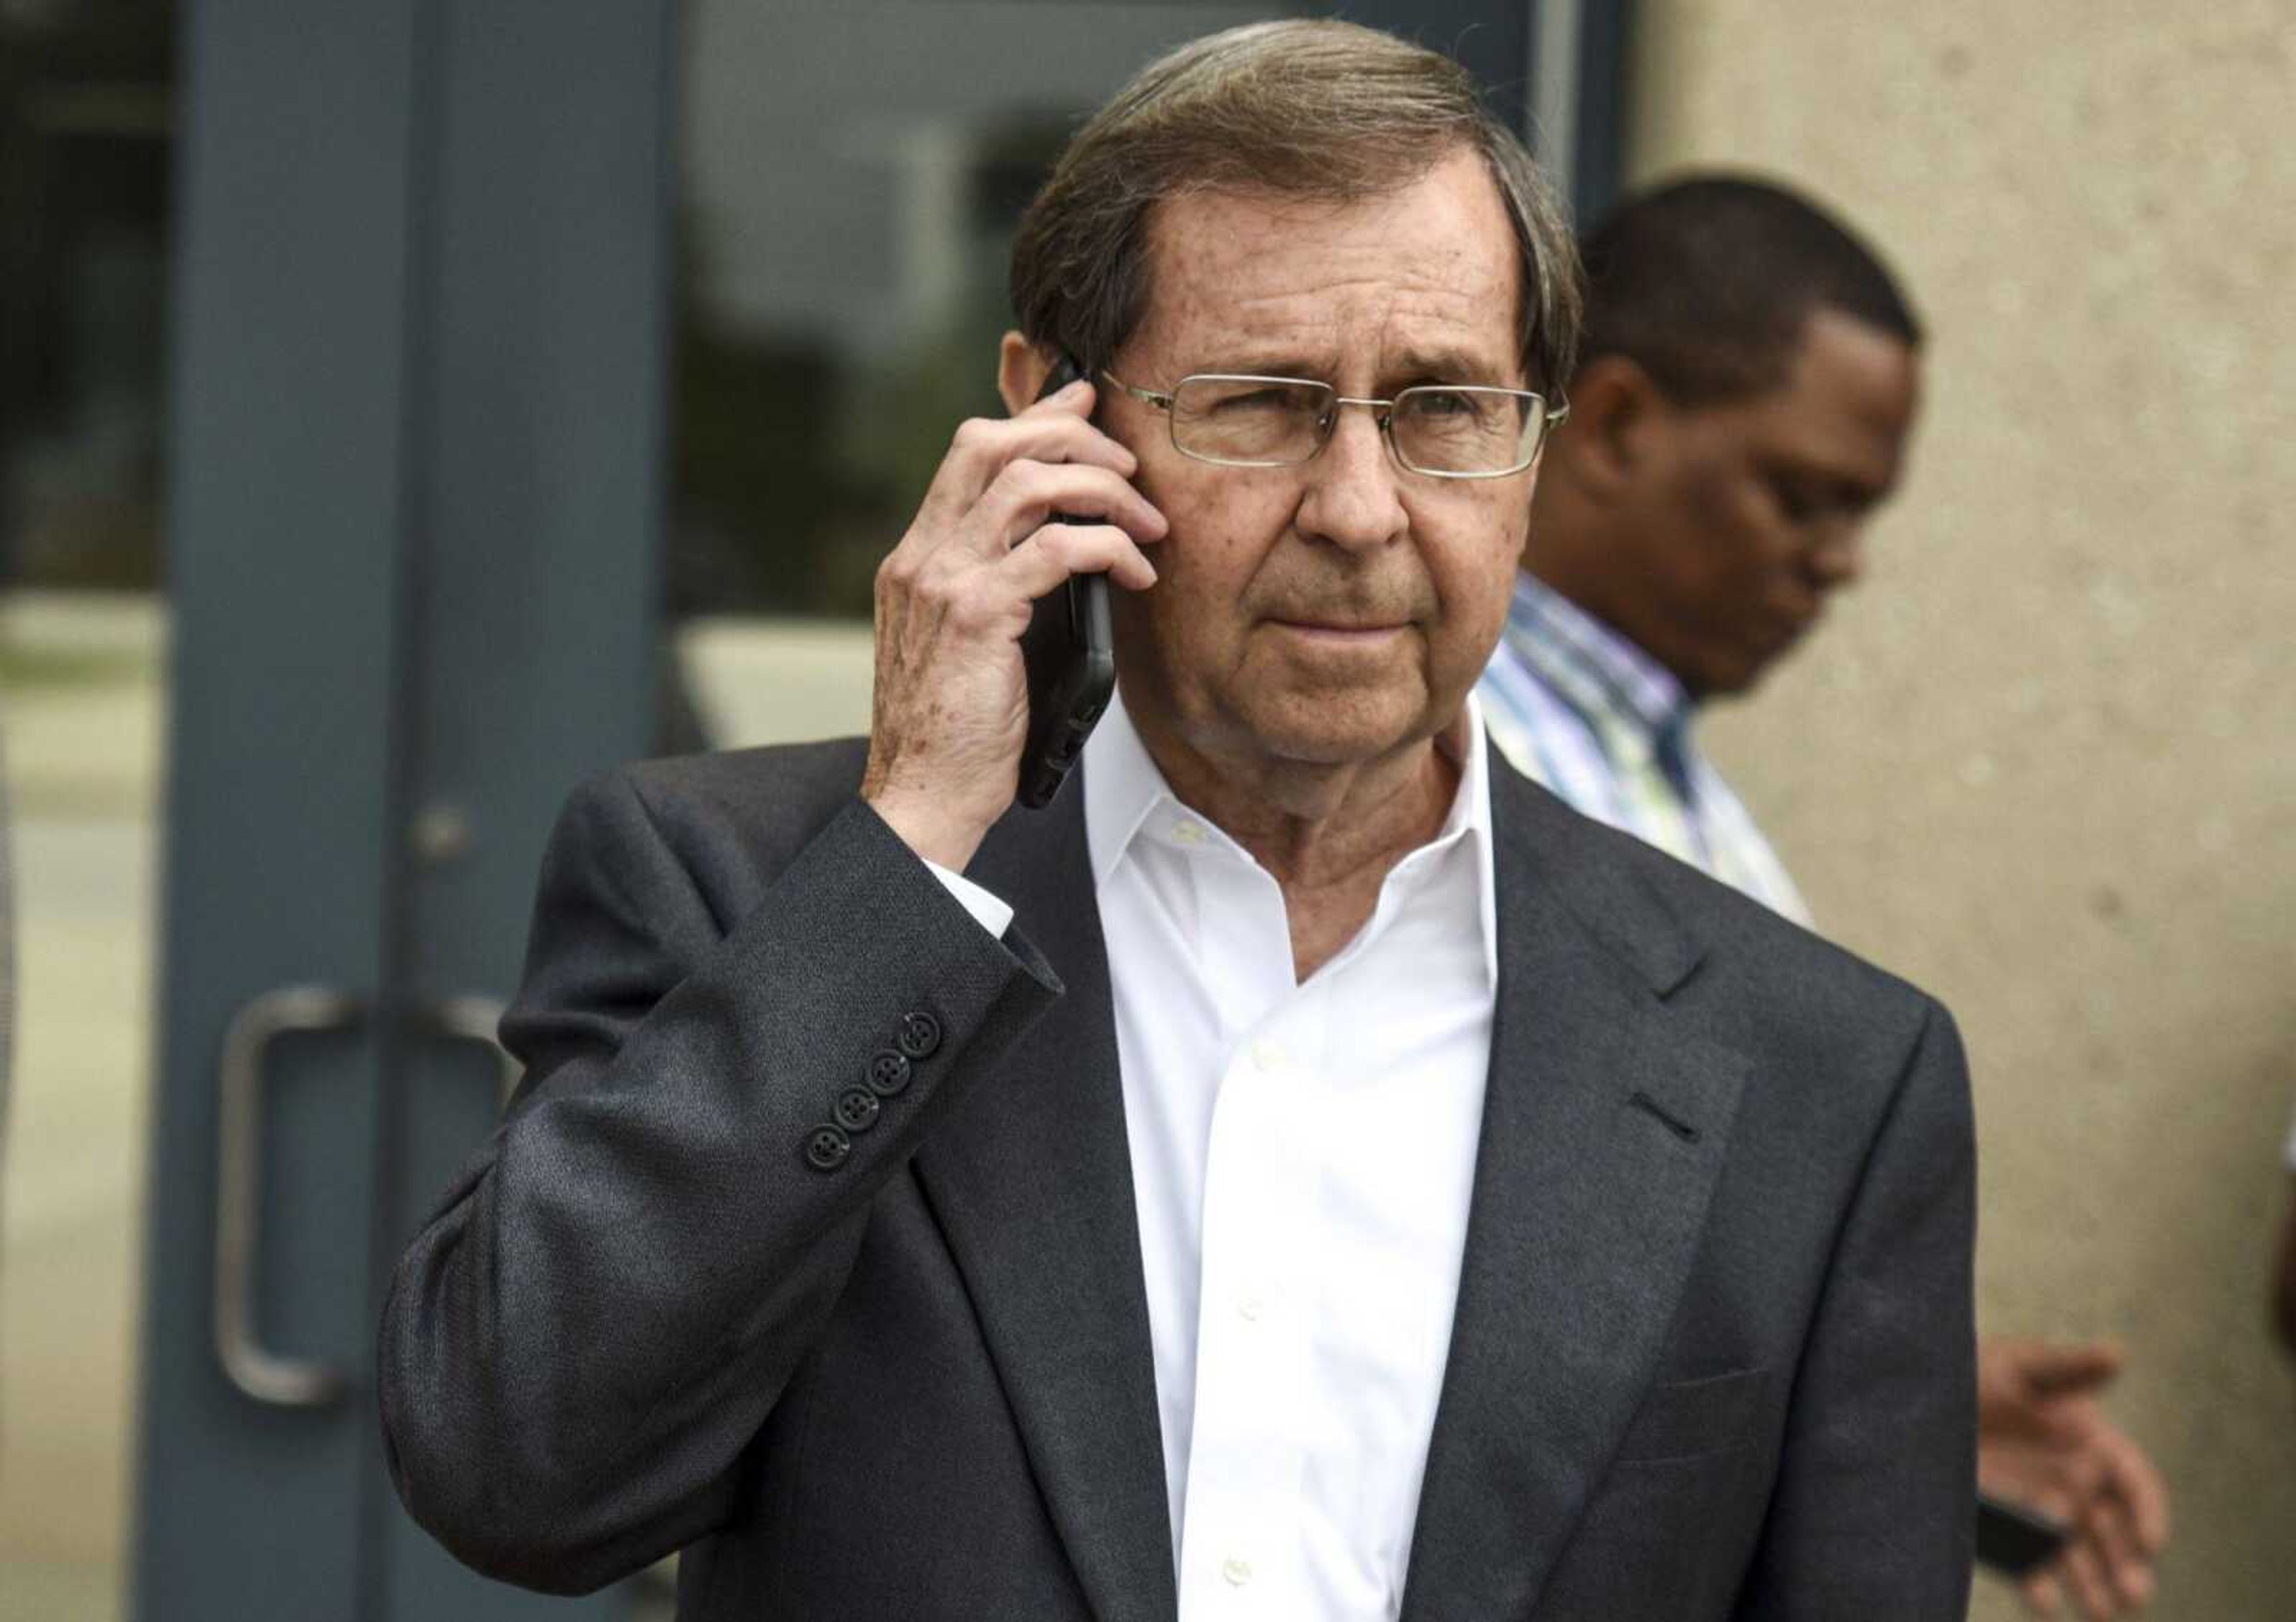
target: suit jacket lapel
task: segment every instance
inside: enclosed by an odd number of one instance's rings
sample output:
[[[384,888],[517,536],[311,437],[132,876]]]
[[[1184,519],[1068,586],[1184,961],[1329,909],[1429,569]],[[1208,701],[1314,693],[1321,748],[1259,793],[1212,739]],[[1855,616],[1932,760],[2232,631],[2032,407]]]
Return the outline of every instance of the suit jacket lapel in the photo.
[[[1107,1622],[1174,1617],[1177,1599],[1159,1416],[1110,984],[1084,827],[1082,784],[1074,782],[1045,813],[1011,812],[986,841],[970,875],[1015,907],[1014,926],[1038,947],[1068,989],[992,1075],[985,1076],[930,1137],[914,1164],[968,1286],[1053,1518],[1095,1612]]]
[[[1696,1247],[1742,1083],[1743,1060],[1734,1051],[1670,1029],[1663,997],[1695,971],[1700,951],[1654,896],[1603,851],[1592,829],[1494,761],[1500,976],[1491,1065],[1449,1357],[1430,1449],[1402,1612],[1405,1622],[1524,1618],[1648,1385]]]

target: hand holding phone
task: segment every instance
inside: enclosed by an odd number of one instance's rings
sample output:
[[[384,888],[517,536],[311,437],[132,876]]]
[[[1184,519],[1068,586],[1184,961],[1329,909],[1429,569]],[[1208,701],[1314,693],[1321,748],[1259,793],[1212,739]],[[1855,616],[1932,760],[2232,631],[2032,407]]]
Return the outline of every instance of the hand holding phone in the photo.
[[[2013,1577],[2021,1577],[2053,1561],[2061,1554],[2067,1538],[2067,1527],[2036,1511],[2002,1499],[1980,1494],[1978,1500],[1975,1553],[1979,1562]]]
[[[1105,605],[1109,581],[1134,590],[1152,587],[1157,575],[1145,550],[1164,537],[1167,521],[1129,482],[1138,465],[1129,449],[1093,426],[1091,391],[1073,385],[1004,419],[975,418],[958,429],[910,528],[877,573],[876,685],[862,797],[913,851],[942,866],[962,871],[990,827],[1015,803],[1048,802],[1111,695],[1113,670]]]

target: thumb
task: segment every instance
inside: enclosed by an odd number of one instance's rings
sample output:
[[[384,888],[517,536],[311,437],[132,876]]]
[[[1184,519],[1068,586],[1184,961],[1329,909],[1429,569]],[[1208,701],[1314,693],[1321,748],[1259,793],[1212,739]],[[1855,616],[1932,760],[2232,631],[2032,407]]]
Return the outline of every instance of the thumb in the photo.
[[[1096,404],[1098,385],[1088,376],[1076,375],[1061,387],[1040,397],[1029,408],[1044,408],[1070,414],[1089,420]]]
[[[2031,1393],[2046,1396],[2075,1395],[2103,1388],[2120,1373],[2125,1359],[2122,1349],[2111,1343],[2097,1342],[2077,1345],[2034,1343],[2018,1349],[2017,1371]]]

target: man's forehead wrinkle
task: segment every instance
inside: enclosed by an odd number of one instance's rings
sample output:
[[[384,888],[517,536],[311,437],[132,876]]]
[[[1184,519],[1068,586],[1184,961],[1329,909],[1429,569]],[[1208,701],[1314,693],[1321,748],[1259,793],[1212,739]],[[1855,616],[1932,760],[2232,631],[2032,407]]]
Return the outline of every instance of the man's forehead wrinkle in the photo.
[[[1151,217],[1147,247],[1154,263],[1128,364],[1164,373],[1160,383],[1196,371],[1294,369],[1309,356],[1324,358],[1311,374],[1331,379],[1343,367],[1357,376],[1368,366],[1389,377],[1409,353],[1489,357],[1477,371],[1510,374],[1519,366],[1520,252],[1495,186],[1478,166],[1430,185],[1433,171],[1403,191],[1337,202],[1226,192],[1187,193],[1160,203]]]
[[[1288,300],[1234,304],[1220,314],[1174,310],[1166,344],[1151,340],[1151,349],[1177,350],[1161,358],[1190,371],[1223,370],[1305,375],[1329,381],[1345,367],[1368,367],[1382,377],[1411,373],[1473,382],[1467,373],[1497,375],[1511,371],[1515,358],[1511,332],[1491,332],[1472,308],[1463,314],[1413,308],[1399,300],[1374,313],[1324,306],[1301,308]]]
[[[1285,251],[1292,243],[1282,238],[1176,245],[1160,262],[1159,284],[1166,291],[1201,287],[1243,298],[1341,297],[1354,292],[1384,294],[1410,292],[1480,305],[1510,290],[1509,266],[1489,264],[1490,254],[1476,252],[1472,245],[1430,245],[1399,254],[1395,243],[1362,241],[1327,245],[1305,268]]]
[[[1493,307],[1505,289],[1484,279],[1460,281],[1389,264],[1361,268],[1337,266],[1305,283],[1254,287],[1249,270],[1232,276],[1199,274],[1202,266],[1177,267],[1161,279],[1143,335],[1160,335],[1225,350],[1335,350],[1343,341],[1375,343],[1382,360],[1408,350],[1469,353],[1496,349],[1498,362],[1514,347],[1511,301],[1495,313]]]

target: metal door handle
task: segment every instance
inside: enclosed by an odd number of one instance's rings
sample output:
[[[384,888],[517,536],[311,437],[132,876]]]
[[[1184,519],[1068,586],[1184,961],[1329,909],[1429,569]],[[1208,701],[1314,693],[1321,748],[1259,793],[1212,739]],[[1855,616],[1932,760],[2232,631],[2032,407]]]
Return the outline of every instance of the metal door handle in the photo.
[[[442,999],[423,1008],[420,1022],[433,1035],[484,1046],[496,1056],[499,1073],[500,1102],[506,1105],[523,1075],[522,1064],[498,1043],[496,1033],[506,1008],[500,1000],[476,994],[464,994]]]
[[[359,1001],[335,989],[308,985],[280,988],[259,995],[240,1009],[226,1028],[222,1050],[216,1264],[213,1317],[216,1352],[226,1376],[243,1395],[266,1405],[293,1408],[325,1407],[340,1399],[350,1385],[349,1374],[336,1366],[282,1356],[262,1345],[256,1325],[265,1058],[270,1044],[283,1034],[345,1030],[365,1023],[369,1012]],[[496,1057],[500,1100],[506,1103],[522,1076],[522,1066],[495,1039],[504,1005],[491,997],[460,995],[439,1000],[422,1008],[414,1023],[429,1034],[484,1046]]]
[[[346,1371],[328,1364],[279,1356],[262,1345],[256,1325],[258,1212],[261,1196],[263,1096],[266,1051],[283,1034],[346,1030],[365,1021],[365,1008],[344,992],[318,985],[279,988],[254,998],[234,1015],[225,1033],[221,1060],[216,1264],[213,1320],[216,1351],[226,1376],[240,1391],[258,1404],[290,1408],[321,1408],[340,1400],[350,1384]]]

